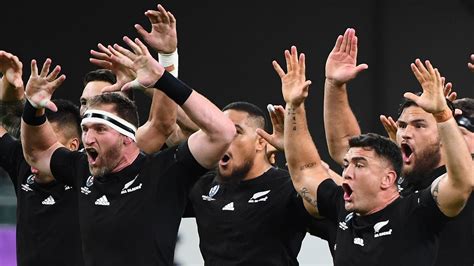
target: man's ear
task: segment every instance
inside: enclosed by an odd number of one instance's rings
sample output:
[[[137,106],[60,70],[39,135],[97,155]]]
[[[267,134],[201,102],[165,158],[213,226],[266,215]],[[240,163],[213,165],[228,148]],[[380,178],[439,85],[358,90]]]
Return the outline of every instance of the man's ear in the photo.
[[[123,143],[124,145],[128,145],[134,141],[129,137],[125,136],[123,136],[123,137]]]
[[[69,141],[67,145],[67,148],[72,151],[74,151],[78,150],[80,146],[80,142],[79,138],[74,138],[70,140]]]
[[[263,151],[265,152],[267,144],[269,143],[263,138],[259,135],[257,135],[256,144],[256,151]]]
[[[393,184],[395,184],[397,177],[396,171],[390,170],[386,172],[381,181],[381,188],[385,190],[393,186]]]

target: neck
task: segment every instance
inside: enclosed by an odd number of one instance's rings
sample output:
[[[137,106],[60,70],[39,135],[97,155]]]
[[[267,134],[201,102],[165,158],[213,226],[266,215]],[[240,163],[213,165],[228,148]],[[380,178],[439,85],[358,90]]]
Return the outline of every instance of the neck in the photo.
[[[273,166],[266,160],[262,160],[256,159],[251,169],[250,170],[242,180],[251,180],[256,178],[260,176]]]
[[[112,173],[115,173],[120,171],[133,163],[138,156],[140,152],[140,151],[136,145],[132,147],[130,147],[123,152],[123,154],[122,158],[115,168],[112,171]]]
[[[383,196],[380,200],[378,204],[372,209],[368,212],[360,215],[364,215],[363,216],[372,214],[382,210],[388,206],[390,204],[396,200],[400,196],[398,192],[395,187],[395,190],[390,192],[389,194]]]

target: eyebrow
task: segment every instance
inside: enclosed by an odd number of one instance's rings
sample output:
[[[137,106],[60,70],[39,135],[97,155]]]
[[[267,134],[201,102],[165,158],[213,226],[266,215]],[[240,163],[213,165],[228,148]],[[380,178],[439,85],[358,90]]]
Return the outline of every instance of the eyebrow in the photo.
[[[241,130],[244,131],[244,128],[238,124],[235,124],[235,126],[236,128]]]
[[[363,161],[367,162],[368,160],[364,157],[352,157],[351,160],[352,161],[354,162]],[[344,157],[344,162],[349,162],[349,160],[345,158]]]
[[[409,123],[413,123],[426,122],[426,119],[417,119],[409,121],[409,122],[398,119],[396,123],[405,123],[405,124]]]

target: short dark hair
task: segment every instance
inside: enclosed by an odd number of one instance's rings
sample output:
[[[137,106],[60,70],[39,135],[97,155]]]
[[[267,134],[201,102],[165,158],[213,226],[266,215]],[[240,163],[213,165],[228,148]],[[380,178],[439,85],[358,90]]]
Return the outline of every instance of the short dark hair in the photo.
[[[85,87],[89,82],[96,81],[102,81],[107,82],[111,84],[115,84],[117,81],[115,74],[111,71],[107,69],[97,69],[87,73],[84,77],[83,82],[83,86]],[[124,93],[129,99],[134,100],[134,95],[133,90],[129,90],[125,92]]]
[[[62,99],[54,99],[53,101],[58,109],[55,113],[46,108],[46,116],[48,120],[52,123],[56,123],[61,126],[62,132],[67,138],[72,138],[76,137],[81,140],[81,127],[80,125],[81,121],[81,117],[79,112],[79,108],[75,104],[68,100]]]
[[[419,106],[415,102],[404,97],[403,98],[398,110],[398,117],[400,117],[404,110],[405,109],[412,106]],[[421,97],[422,92],[418,92],[414,94]]]
[[[399,147],[391,140],[383,136],[373,133],[368,133],[366,134],[362,134],[358,136],[353,137],[349,139],[349,147],[355,147],[368,148],[372,150],[379,156],[387,160],[392,166],[397,175],[397,180],[401,173],[403,162],[401,152]]]
[[[87,105],[87,109],[92,108],[97,106],[110,104],[114,105],[114,110],[117,115],[121,118],[125,120],[133,125],[138,128],[139,124],[139,120],[138,115],[137,108],[133,101],[119,93],[103,93],[98,95],[97,95],[88,100]]]
[[[253,118],[257,121],[257,126],[261,128],[266,130],[268,125],[266,116],[265,115],[261,108],[260,108],[254,104],[247,102],[242,101],[239,101],[228,104],[222,110],[223,112],[227,110],[233,110],[240,111],[248,113],[249,116]]]
[[[456,121],[458,125],[463,127],[470,131],[470,132],[474,132],[474,99],[470,98],[462,98],[454,101],[454,107],[461,110],[463,114],[455,116]]]
[[[459,109],[462,111],[462,115],[469,118],[474,118],[474,99],[472,98],[460,98],[462,99],[458,99],[453,102],[455,108]]]

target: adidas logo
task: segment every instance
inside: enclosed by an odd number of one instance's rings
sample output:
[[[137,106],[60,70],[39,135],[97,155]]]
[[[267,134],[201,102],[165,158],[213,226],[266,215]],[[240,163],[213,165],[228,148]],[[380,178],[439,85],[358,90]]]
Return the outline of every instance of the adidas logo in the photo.
[[[54,199],[51,195],[44,200],[42,202],[43,205],[53,205],[55,204],[55,200]]]
[[[110,204],[106,196],[104,194],[103,196],[99,198],[95,201],[95,205],[107,206],[111,205]]]
[[[222,210],[233,211],[234,211],[234,203],[232,202],[228,204],[223,207]]]

